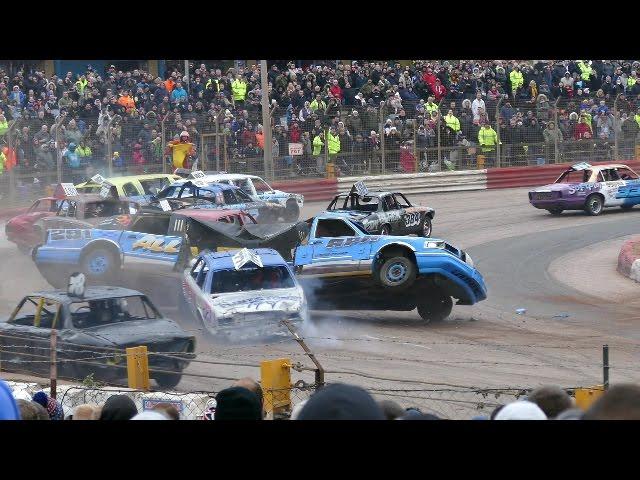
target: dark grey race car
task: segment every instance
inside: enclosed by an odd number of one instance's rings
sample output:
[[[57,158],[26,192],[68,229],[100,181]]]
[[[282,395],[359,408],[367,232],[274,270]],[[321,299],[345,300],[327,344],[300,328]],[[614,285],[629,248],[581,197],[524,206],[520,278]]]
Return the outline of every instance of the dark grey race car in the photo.
[[[417,206],[412,205],[406,197],[400,192],[370,191],[362,195],[353,190],[350,192],[337,195],[329,205],[327,211],[347,217],[363,226],[366,231],[371,234],[392,235],[406,235],[415,234],[429,238],[432,234],[432,221],[435,215],[435,210],[429,207]]]
[[[150,376],[163,388],[173,388],[179,383],[184,369],[195,356],[195,337],[186,333],[176,322],[163,316],[145,295],[137,291],[118,287],[102,286],[98,287],[87,287],[82,297],[73,296],[62,290],[35,292],[23,298],[7,321],[0,321],[0,347],[2,351],[2,368],[7,371],[26,372],[36,375],[49,376],[50,340],[51,328],[57,329],[57,369],[60,378],[80,380],[93,373],[96,379],[126,384],[127,374],[125,348],[146,345],[149,352],[168,352],[172,354],[180,353],[180,359],[149,355]],[[153,372],[154,368],[171,372]]]

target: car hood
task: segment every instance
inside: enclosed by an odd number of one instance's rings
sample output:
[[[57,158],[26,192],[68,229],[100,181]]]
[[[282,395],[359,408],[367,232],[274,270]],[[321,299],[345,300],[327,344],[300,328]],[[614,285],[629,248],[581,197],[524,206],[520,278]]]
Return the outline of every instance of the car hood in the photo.
[[[230,314],[262,312],[283,312],[292,313],[300,311],[303,307],[304,301],[304,295],[300,287],[291,288],[241,292],[225,294],[212,298],[212,303],[214,307],[222,316]]]
[[[358,222],[370,216],[373,212],[363,212],[351,210],[332,210],[327,212],[329,213],[350,219]]]
[[[155,343],[162,343],[174,340],[187,339],[192,336],[188,334],[174,321],[167,318],[156,319],[138,320],[125,322],[121,322],[102,326],[83,329],[82,333],[87,336],[106,341],[118,346],[135,344],[144,345]]]

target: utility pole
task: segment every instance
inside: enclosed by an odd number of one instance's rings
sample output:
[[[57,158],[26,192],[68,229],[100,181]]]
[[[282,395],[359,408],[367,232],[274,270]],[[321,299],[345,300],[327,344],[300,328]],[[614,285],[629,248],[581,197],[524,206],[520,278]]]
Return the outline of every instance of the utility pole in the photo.
[[[189,68],[189,60],[184,60],[184,67],[186,79],[186,82],[187,92],[189,92],[190,83]]]
[[[270,107],[268,91],[267,60],[260,60],[261,83],[262,97],[261,96],[262,114],[262,118],[264,141],[264,175],[267,180],[274,180],[270,177],[271,167],[273,163],[272,148],[272,135],[271,122]]]

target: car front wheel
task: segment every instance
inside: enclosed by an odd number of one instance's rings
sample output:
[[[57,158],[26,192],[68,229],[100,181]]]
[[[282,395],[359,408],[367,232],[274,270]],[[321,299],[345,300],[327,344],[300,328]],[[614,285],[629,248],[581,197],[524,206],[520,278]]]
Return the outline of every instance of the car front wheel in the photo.
[[[443,320],[449,316],[452,310],[453,304],[452,298],[440,289],[436,289],[424,295],[417,307],[419,315],[427,322],[438,322]]]
[[[586,213],[593,216],[597,216],[602,212],[603,208],[603,198],[597,194],[593,194],[586,199],[585,208]]]
[[[112,282],[117,278],[118,264],[118,260],[113,251],[105,248],[98,247],[91,250],[84,255],[81,264],[81,270],[86,275],[89,280],[107,285]]]
[[[420,232],[420,236],[425,237],[431,237],[432,233],[432,220],[427,216],[426,216],[424,221]]]
[[[560,215],[563,211],[563,209],[556,208],[554,209],[548,209],[548,210],[550,214],[555,216]]]

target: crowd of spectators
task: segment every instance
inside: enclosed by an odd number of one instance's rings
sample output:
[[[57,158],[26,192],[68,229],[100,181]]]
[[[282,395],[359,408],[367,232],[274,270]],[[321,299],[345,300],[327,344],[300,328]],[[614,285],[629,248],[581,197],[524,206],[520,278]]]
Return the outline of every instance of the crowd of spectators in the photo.
[[[268,71],[270,112],[275,169],[280,175],[325,174],[327,157],[346,173],[380,170],[380,150],[384,143],[388,171],[412,171],[415,167],[414,152],[435,148],[438,136],[442,147],[478,147],[478,152],[491,158],[498,142],[504,143],[507,157],[551,157],[549,145],[585,142],[601,146],[604,155],[611,150],[615,134],[632,146],[640,130],[640,105],[639,60],[551,60],[547,61],[479,60],[415,61],[407,67],[393,61],[357,61],[347,65],[330,61],[298,66],[293,62],[273,62]],[[194,157],[205,156],[210,167],[224,155],[224,166],[231,171],[254,171],[261,168],[264,143],[259,64],[222,70],[219,65],[192,64],[187,73],[169,69],[162,78],[139,69],[124,72],[110,66],[102,73],[89,66],[82,75],[47,76],[40,71],[20,71],[11,76],[0,70],[0,139],[4,139],[10,120],[21,119],[15,135],[16,166],[22,173],[56,171],[56,147],[69,170],[91,167],[104,172],[110,142],[113,165],[138,174],[159,167],[168,160],[165,145],[185,131],[198,149],[202,133],[223,133],[222,142],[209,141]],[[289,143],[302,143],[303,156],[289,156]],[[422,169],[433,155],[421,155],[417,162]],[[455,166],[456,154],[446,155]],[[613,115],[614,99],[619,115]],[[163,145],[162,121],[166,127]]]
[[[577,407],[573,398],[562,388],[550,384],[535,389],[525,398],[496,407],[490,415],[468,418],[472,420],[640,420],[640,386],[633,384],[620,384],[611,387],[585,411]],[[139,412],[133,400],[127,395],[119,394],[110,396],[103,405],[82,404],[66,412],[60,402],[41,391],[31,397],[25,393],[14,395],[7,384],[0,380],[0,420],[180,420],[180,413],[175,406],[165,403],[158,403],[153,409]],[[337,383],[325,386],[317,391],[309,398],[295,405],[289,418],[293,420],[442,420],[437,415],[422,412],[417,408],[403,408],[393,400],[376,400],[365,390],[357,386]],[[208,404],[203,416],[203,420],[248,420],[257,421],[265,419],[263,392],[258,382],[246,376],[232,386],[221,391]]]

